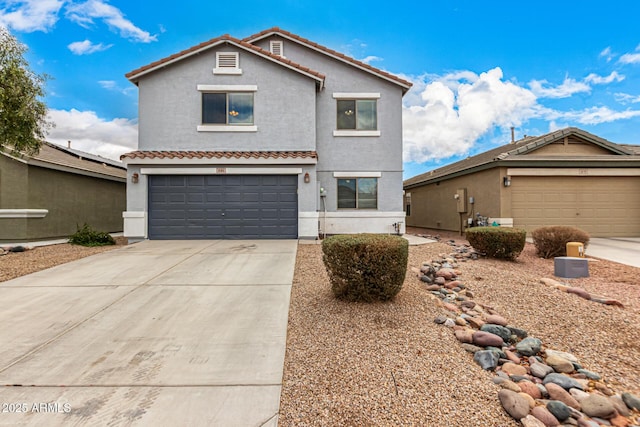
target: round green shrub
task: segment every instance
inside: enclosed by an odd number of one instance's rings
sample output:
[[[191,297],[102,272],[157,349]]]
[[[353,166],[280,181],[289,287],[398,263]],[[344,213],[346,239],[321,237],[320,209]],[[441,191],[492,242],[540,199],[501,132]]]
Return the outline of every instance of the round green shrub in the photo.
[[[566,244],[570,242],[582,242],[586,250],[590,237],[588,233],[578,228],[567,226],[546,226],[534,230],[531,234],[538,256],[546,259],[566,255]]]
[[[524,248],[526,240],[526,230],[515,228],[491,227],[473,227],[466,230],[466,238],[475,250],[484,254],[489,257],[501,259],[515,260],[520,254]]]
[[[109,233],[97,231],[85,223],[82,228],[77,227],[77,231],[69,238],[69,243],[79,245],[91,247],[98,246],[114,245],[116,243],[112,236]]]
[[[338,298],[349,301],[362,301],[366,302],[391,300],[400,292],[406,275],[408,259],[408,241],[400,236],[369,234],[356,234],[352,235],[337,235],[324,239],[322,245],[323,261],[327,270],[334,295]]]

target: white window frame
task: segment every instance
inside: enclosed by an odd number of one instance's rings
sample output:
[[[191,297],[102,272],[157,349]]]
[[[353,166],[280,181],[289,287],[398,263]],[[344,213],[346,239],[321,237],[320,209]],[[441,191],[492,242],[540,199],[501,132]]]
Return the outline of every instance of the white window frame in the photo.
[[[216,52],[216,66],[213,70],[213,74],[242,75],[242,70],[239,66],[239,52]],[[234,57],[235,66],[233,67],[228,66],[220,62],[232,57]]]
[[[225,93],[236,92],[257,92],[259,86],[255,85],[219,85],[197,84],[197,90],[201,93],[210,93],[221,92]],[[237,124],[233,125],[211,124],[201,124],[197,126],[197,132],[257,132],[258,128],[257,125],[239,125]],[[255,106],[255,96],[254,98],[254,108]]]
[[[336,209],[339,211],[375,211],[379,210],[379,185],[381,173],[364,173],[360,172],[350,176],[346,176],[345,177],[346,173],[333,173],[336,180]],[[376,179],[376,208],[363,208],[359,207],[358,182],[361,179]],[[339,207],[339,182],[342,178],[342,180],[348,179],[352,179],[356,181],[356,204],[355,208],[343,208]]]
[[[381,136],[381,132],[379,129],[375,130],[367,130],[347,129],[349,130],[341,129],[337,129],[333,131],[333,136],[338,137],[377,137]],[[375,92],[376,93],[362,92],[334,92],[332,95],[334,99],[338,100],[345,99],[363,100],[380,99],[382,94]],[[378,120],[378,126],[380,123]]]

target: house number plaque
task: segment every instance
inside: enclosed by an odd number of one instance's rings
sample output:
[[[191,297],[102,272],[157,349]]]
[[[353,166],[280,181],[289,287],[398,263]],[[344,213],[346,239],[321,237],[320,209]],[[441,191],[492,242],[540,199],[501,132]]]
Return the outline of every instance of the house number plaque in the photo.
[[[225,168],[216,168],[216,174],[225,174],[227,173],[227,169]]]

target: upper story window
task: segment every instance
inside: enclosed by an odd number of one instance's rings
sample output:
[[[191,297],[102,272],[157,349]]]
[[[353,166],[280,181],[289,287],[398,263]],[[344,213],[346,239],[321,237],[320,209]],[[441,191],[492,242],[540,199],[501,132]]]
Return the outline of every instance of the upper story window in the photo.
[[[337,180],[338,187],[337,192],[338,197],[337,204],[338,209],[377,209],[377,190],[378,178],[344,178]]]
[[[239,52],[216,52],[216,66],[213,70],[213,74],[242,74],[242,71],[239,67]]]
[[[257,86],[249,85],[198,85],[198,90],[201,91],[201,104],[202,108],[201,123],[197,130],[200,131],[243,131],[247,132],[256,131],[257,127],[254,124],[254,92],[257,91]]]
[[[379,93],[334,93],[333,96],[337,101],[336,129],[333,136],[379,136],[377,112],[377,99],[381,97]]]

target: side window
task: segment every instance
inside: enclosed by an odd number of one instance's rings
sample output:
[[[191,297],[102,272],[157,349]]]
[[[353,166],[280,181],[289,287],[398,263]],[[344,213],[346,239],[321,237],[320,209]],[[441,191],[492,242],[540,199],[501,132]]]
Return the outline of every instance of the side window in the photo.
[[[377,130],[377,99],[337,99],[337,130]]]
[[[254,120],[253,108],[254,102],[253,93],[247,92],[239,92],[235,93],[232,92],[228,93],[202,93],[202,124],[241,125],[254,125]]]

